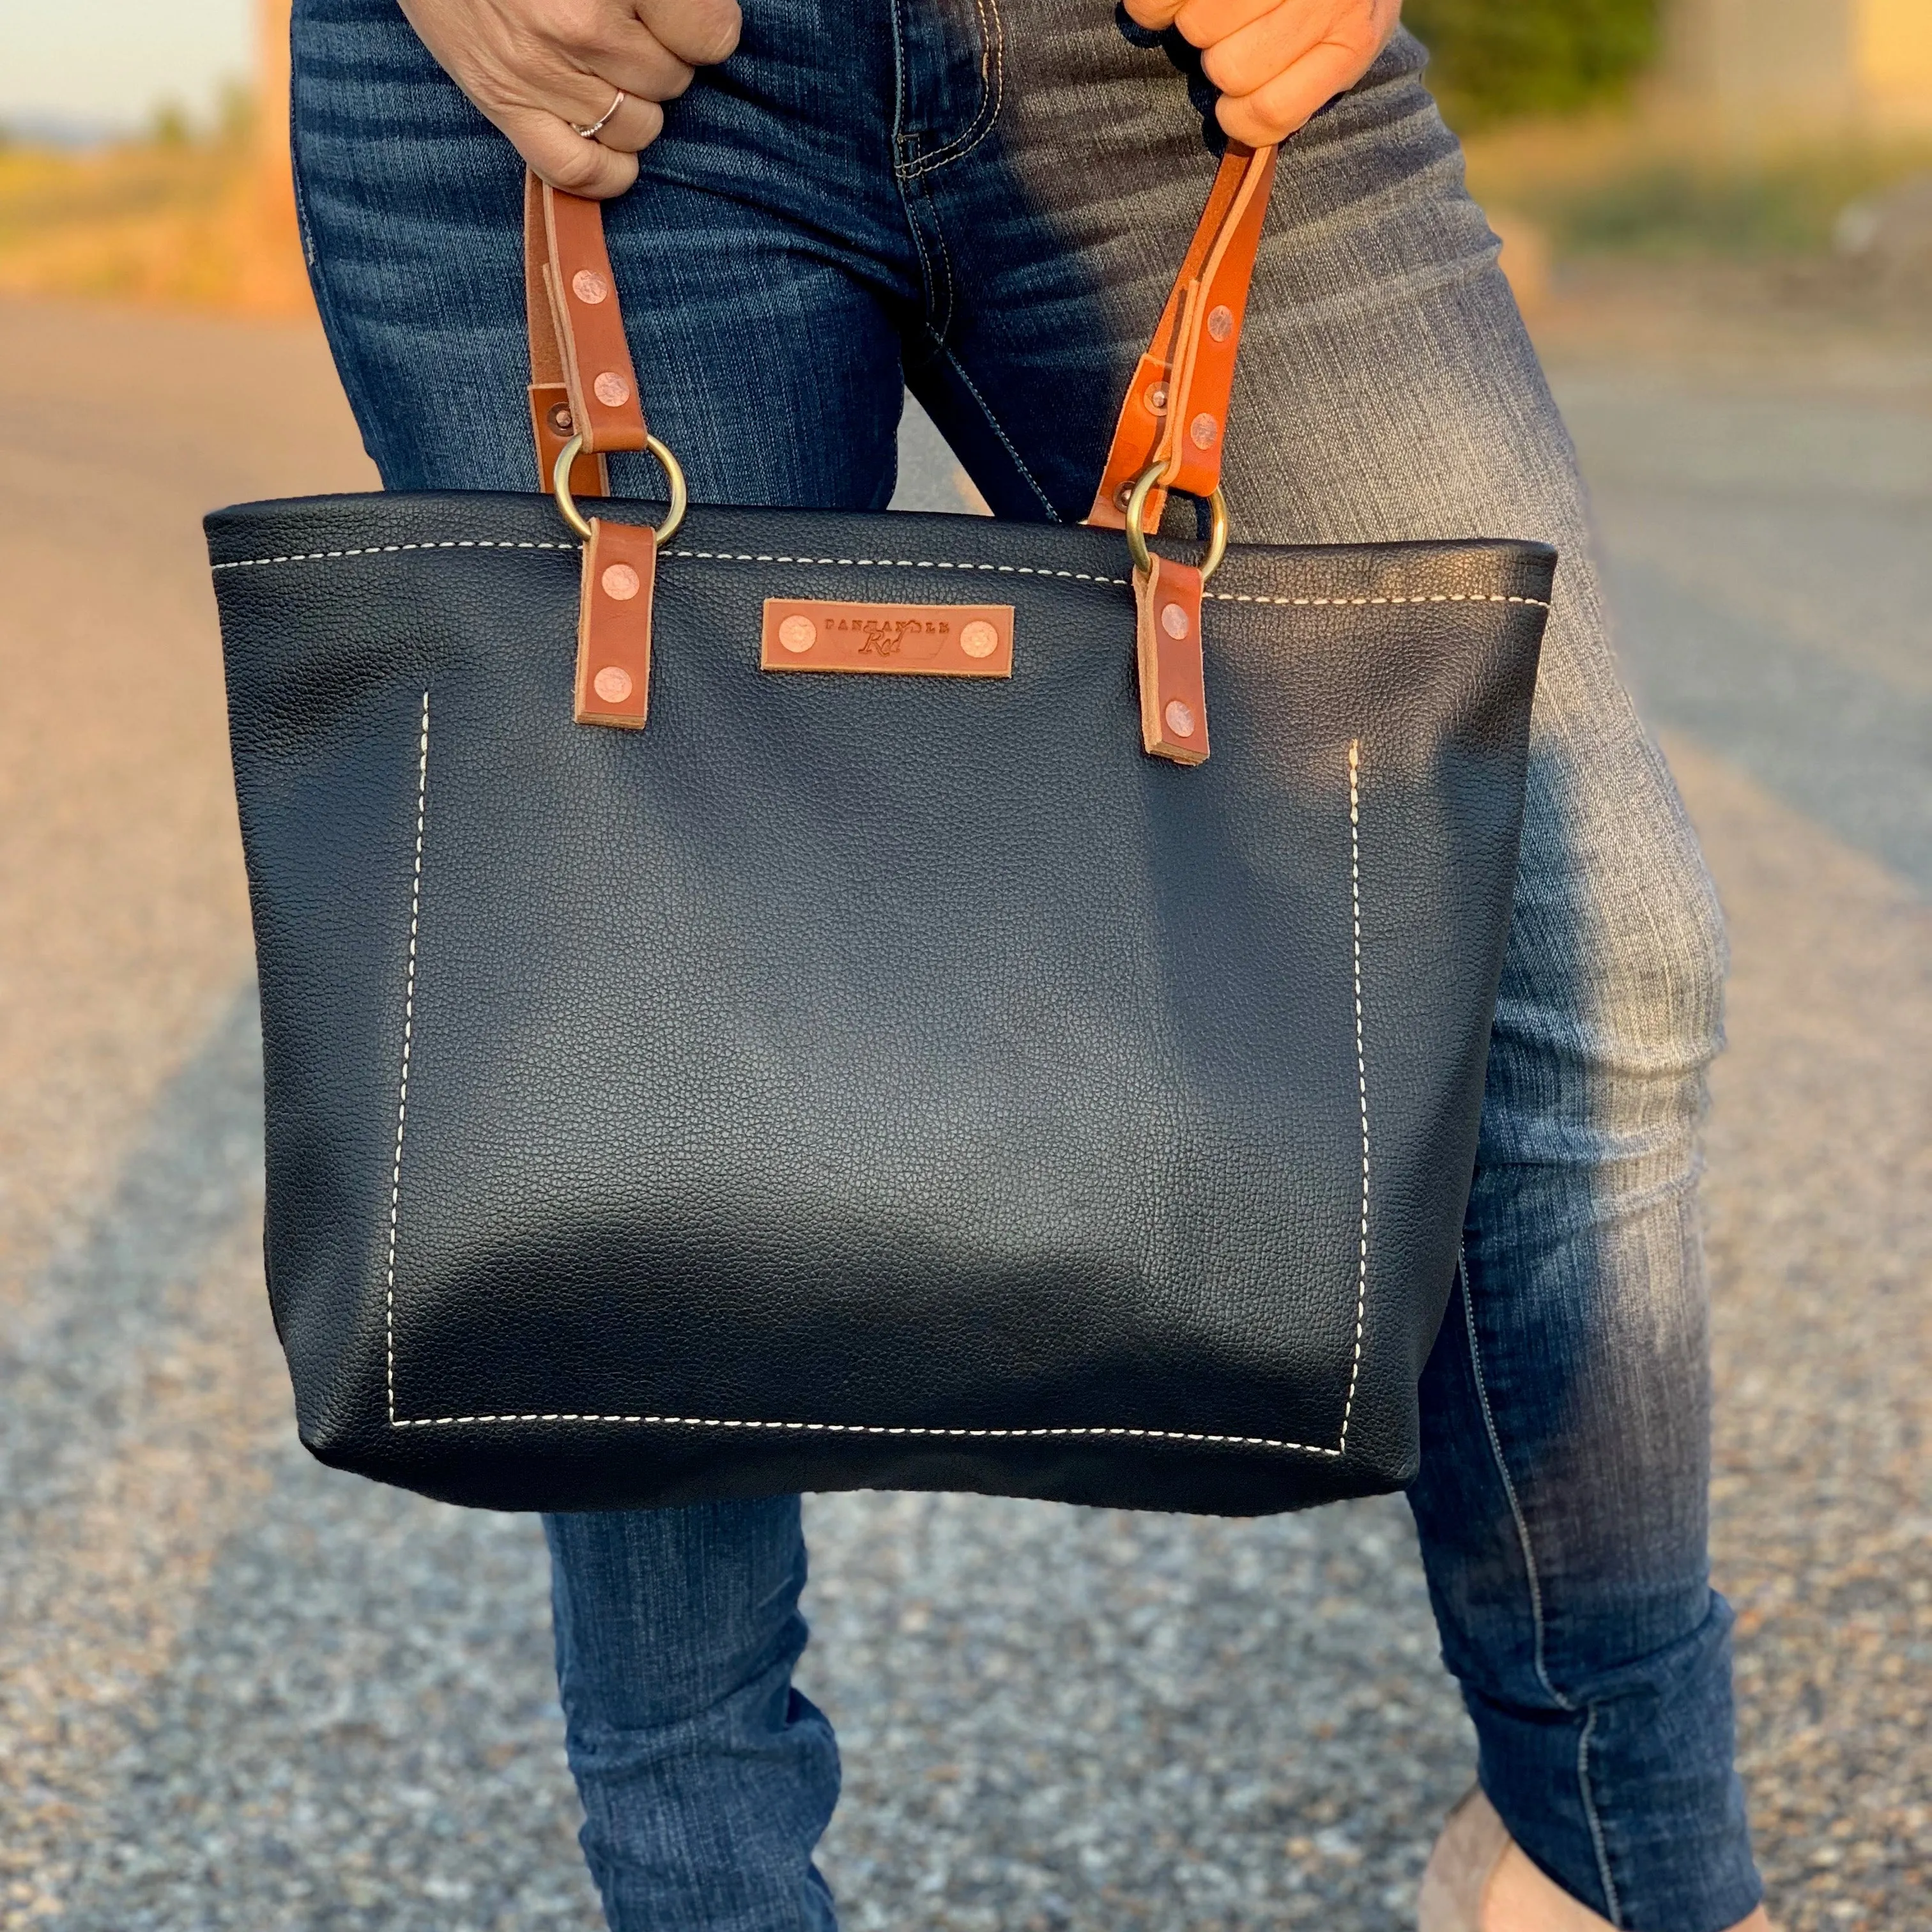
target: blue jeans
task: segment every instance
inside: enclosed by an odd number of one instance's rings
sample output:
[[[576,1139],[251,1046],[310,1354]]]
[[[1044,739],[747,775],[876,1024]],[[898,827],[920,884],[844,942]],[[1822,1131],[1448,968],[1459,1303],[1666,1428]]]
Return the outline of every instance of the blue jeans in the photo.
[[[1226,481],[1238,538],[1281,543],[1494,534],[1551,540],[1564,556],[1537,700],[1517,903],[1495,1027],[1464,1270],[1423,1383],[1424,1464],[1411,1496],[1444,1645],[1480,1736],[1481,1781],[1520,1844],[1567,1891],[1633,1932],[1720,1932],[1760,1898],[1733,1760],[1728,1610],[1708,1583],[1706,1303],[1694,1198],[1705,1070],[1719,1042],[1723,941],[1714,897],[1670,781],[1616,678],[1572,453],[1406,36],[1285,152],[1248,317]],[[998,514],[1075,521],[1089,505],[1121,394],[1205,197],[1214,165],[1185,87],[1162,54],[1129,45],[1102,0],[748,0],[741,50],[680,100],[608,227],[649,413],[704,502],[883,508],[891,496],[902,383],[916,393]],[[838,1788],[830,1726],[791,1687],[805,1556],[796,1499],[550,1520],[560,1672],[589,1858],[618,1932],[830,1927],[833,1906],[812,1858]],[[518,160],[423,52],[391,0],[296,0],[294,122],[302,219],[320,308],[368,447],[392,488],[536,488],[525,404]],[[618,458],[620,494],[658,487],[646,458]]]

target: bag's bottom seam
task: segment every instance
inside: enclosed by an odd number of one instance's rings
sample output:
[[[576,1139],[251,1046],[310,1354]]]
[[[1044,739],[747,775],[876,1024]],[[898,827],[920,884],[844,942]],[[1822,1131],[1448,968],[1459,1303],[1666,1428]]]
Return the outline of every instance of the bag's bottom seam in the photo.
[[[1162,1442],[1298,1454],[1338,1460],[1345,1455],[1362,1356],[1365,1324],[1370,1184],[1369,1123],[1363,1014],[1359,836],[1360,740],[1352,740],[1348,753],[1354,1018],[1361,1133],[1361,1198],[1354,1338],[1350,1375],[1337,1442],[1334,1447],[1223,1432],[1169,1430],[1122,1426],[1065,1426],[974,1428],[689,1417],[664,1414],[548,1412],[406,1418],[396,1414],[394,1316],[395,1277],[408,1084],[412,1049],[426,812],[430,693],[424,690],[420,716],[415,842],[397,1120],[384,1294],[386,1402],[388,1424],[398,1429],[497,1424],[580,1424],[979,1441],[1076,1438]]]
[[[392,1426],[399,1428],[494,1424],[566,1423],[972,1440],[1007,1440],[1072,1438],[1124,1439],[1292,1452],[1334,1459],[1345,1455],[1345,1445],[1326,1446],[1230,1434],[1143,1429],[1120,1426],[969,1428],[559,1412],[392,1418]]]

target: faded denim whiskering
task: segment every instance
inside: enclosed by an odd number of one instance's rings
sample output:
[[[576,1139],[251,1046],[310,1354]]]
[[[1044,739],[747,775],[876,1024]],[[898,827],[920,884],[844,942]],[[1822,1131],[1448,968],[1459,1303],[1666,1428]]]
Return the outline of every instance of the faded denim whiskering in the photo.
[[[1694,1197],[1706,1066],[1719,1044],[1723,942],[1712,894],[1672,784],[1616,680],[1573,455],[1406,36],[1286,149],[1249,311],[1226,482],[1238,538],[1299,542],[1489,535],[1549,539],[1563,554],[1534,716],[1527,819],[1460,1281],[1423,1382],[1424,1466],[1411,1493],[1444,1648],[1478,1727],[1484,1785],[1523,1847],[1573,1894],[1630,1932],[1720,1932],[1759,1900],[1732,1750],[1727,1610],[1708,1584],[1706,1296]],[[680,100],[607,227],[652,426],[679,452],[700,501],[882,508],[891,497],[902,382],[918,394],[999,514],[1075,521],[1087,510],[1123,389],[1202,207],[1215,165],[1180,75],[1118,32],[1106,0],[747,0],[742,48]],[[618,1932],[830,1927],[832,1902],[811,1859],[838,1792],[837,1754],[826,1719],[790,1688],[805,1562],[796,1498],[690,1510],[552,1519],[559,1666],[589,1858]],[[302,226],[322,313],[368,446],[391,488],[536,488],[525,407],[519,160],[424,52],[392,0],[296,0],[294,122]],[[656,487],[646,458],[616,459],[620,493]]]

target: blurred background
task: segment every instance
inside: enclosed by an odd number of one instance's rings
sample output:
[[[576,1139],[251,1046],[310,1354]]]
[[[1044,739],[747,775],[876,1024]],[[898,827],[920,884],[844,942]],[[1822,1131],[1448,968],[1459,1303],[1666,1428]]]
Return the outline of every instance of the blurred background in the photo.
[[[549,1667],[544,1558],[532,1522],[446,1510],[318,1468],[296,1445],[260,1279],[260,1081],[247,924],[200,512],[218,502],[373,484],[308,304],[288,186],[283,0],[12,0],[0,17],[0,1932],[594,1928]],[[1718,1425],[1714,1537],[1718,1580],[1737,1608],[1742,1754],[1776,1914],[1790,1932],[1916,1932],[1932,1923],[1932,6],[1925,0],[1408,0],[1588,476],[1626,672],[1677,773],[1724,895],[1734,947],[1729,1034],[1708,1138]],[[1260,1523],[1200,1522],[942,1496],[813,1498],[814,1641],[802,1681],[841,1725],[848,1794],[825,1852],[850,1927],[962,1932],[1402,1928],[1435,1824],[1472,1774],[1472,1736],[1439,1664],[1405,1510],[1396,1498]],[[950,458],[915,413],[902,437],[902,507],[968,504]]]
[[[1511,250],[1510,272],[1531,307],[1633,285],[1654,299],[1670,288],[1738,303],[1770,286],[1786,298],[1923,298],[1932,267],[1932,16],[1922,0],[1410,0],[1404,17],[1432,49],[1432,86],[1469,148],[1472,184]],[[182,0],[163,8],[130,0],[65,0],[59,8],[19,8],[8,24],[8,61],[0,84],[0,287],[275,316],[305,312],[284,153],[286,0]]]

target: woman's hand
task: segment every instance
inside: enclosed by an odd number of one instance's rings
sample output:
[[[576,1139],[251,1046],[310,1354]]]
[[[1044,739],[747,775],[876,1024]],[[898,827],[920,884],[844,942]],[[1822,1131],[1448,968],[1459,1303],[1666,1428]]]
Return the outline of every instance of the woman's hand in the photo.
[[[664,124],[661,103],[675,98],[688,86],[696,67],[723,61],[736,46],[741,19],[737,0],[399,0],[404,13],[428,48],[476,106],[509,138],[536,174],[558,189],[598,200],[622,194],[638,176],[637,153],[656,137]],[[620,89],[626,98],[593,139],[574,131],[604,116]]]
[[[1301,126],[1316,111],[1360,79],[1392,36],[1400,19],[1400,0],[1124,0],[1128,14],[1140,26],[1156,31],[1173,26],[1203,52],[1202,71],[1221,92],[1216,118],[1231,138],[1256,146],[1280,142]]]

